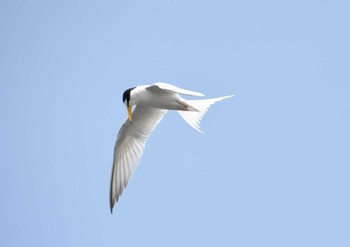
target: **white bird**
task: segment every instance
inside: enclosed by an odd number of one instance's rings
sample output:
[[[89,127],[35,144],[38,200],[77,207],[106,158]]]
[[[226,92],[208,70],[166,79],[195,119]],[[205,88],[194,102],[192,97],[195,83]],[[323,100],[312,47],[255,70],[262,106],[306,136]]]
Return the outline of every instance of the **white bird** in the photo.
[[[114,156],[110,190],[110,208],[112,213],[115,202],[117,202],[139,162],[142,155],[145,144],[148,138],[157,125],[162,119],[167,110],[176,110],[183,119],[192,127],[201,133],[200,124],[202,118],[211,105],[226,98],[232,97],[234,95],[209,99],[199,100],[186,100],[181,98],[179,94],[194,96],[205,96],[201,93],[179,88],[175,86],[165,83],[159,82],[152,85],[143,85],[128,89],[123,93],[123,102],[126,106],[128,111],[128,119],[126,119],[119,131],[114,150]],[[132,110],[134,105],[136,106],[133,112]]]

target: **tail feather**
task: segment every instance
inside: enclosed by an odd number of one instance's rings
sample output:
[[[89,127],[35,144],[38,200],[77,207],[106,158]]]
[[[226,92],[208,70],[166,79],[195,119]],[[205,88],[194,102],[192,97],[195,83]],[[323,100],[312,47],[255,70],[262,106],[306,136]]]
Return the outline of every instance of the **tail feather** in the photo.
[[[209,99],[199,100],[185,100],[184,103],[189,106],[188,107],[189,111],[177,111],[182,118],[192,127],[198,131],[202,133],[203,133],[200,129],[200,127],[201,121],[203,117],[208,110],[210,106],[217,102],[227,98],[233,97],[235,95],[229,95],[231,96],[227,96]]]

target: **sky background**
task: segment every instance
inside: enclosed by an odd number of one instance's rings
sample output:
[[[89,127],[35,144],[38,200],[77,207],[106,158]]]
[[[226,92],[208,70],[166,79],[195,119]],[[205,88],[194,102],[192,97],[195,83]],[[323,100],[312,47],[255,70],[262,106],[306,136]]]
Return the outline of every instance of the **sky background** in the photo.
[[[0,246],[239,246],[350,246],[350,31],[350,3],[344,0],[242,1],[14,1],[1,0],[0,8]],[[109,187],[114,145],[118,131],[128,114],[121,98],[125,89],[142,84],[151,84],[157,81],[163,81],[213,97],[235,94],[233,98],[218,103],[211,108],[203,121],[204,135],[193,130],[175,112],[169,112],[149,139],[139,166],[111,216],[109,208]]]

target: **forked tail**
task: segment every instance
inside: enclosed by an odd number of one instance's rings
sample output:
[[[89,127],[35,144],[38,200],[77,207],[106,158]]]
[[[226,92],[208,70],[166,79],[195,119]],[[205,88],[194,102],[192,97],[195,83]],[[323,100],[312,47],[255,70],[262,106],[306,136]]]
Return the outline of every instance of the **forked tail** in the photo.
[[[188,107],[189,111],[177,111],[182,118],[192,127],[198,131],[202,133],[203,133],[200,129],[200,127],[201,121],[203,117],[208,110],[210,106],[217,102],[227,98],[233,97],[235,95],[229,95],[231,96],[227,96],[209,99],[199,100],[184,100],[183,104],[184,103],[189,106]]]

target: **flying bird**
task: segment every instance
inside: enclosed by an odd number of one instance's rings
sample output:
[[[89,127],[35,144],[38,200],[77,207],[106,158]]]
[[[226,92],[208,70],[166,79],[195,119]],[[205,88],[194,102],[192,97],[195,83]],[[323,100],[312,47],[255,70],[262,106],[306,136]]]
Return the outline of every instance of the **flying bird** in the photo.
[[[114,205],[118,200],[137,166],[140,161],[146,141],[152,132],[164,116],[168,110],[176,110],[182,118],[192,127],[201,133],[200,124],[202,118],[210,106],[219,101],[233,96],[233,95],[215,98],[198,100],[185,100],[179,95],[200,96],[205,96],[201,93],[183,89],[166,83],[158,82],[151,85],[143,85],[128,89],[123,94],[123,103],[127,106],[128,117],[120,128],[114,150],[114,156],[111,180],[110,189],[110,208],[112,213]],[[135,104],[136,108],[132,111]]]

